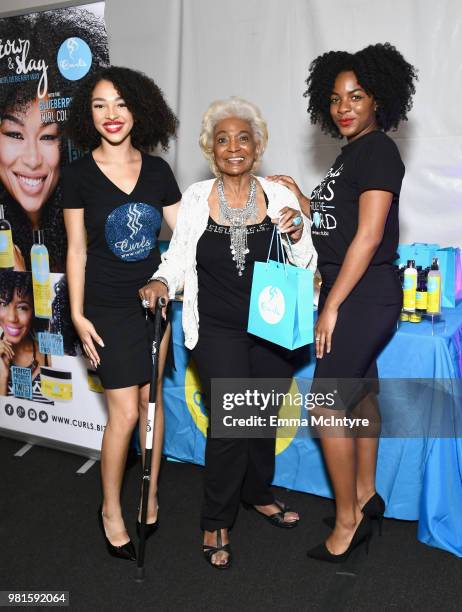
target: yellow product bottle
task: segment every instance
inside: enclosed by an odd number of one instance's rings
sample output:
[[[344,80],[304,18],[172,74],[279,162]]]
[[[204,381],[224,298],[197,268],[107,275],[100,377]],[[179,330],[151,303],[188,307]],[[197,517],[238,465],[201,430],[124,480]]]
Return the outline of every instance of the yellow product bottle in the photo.
[[[31,250],[31,263],[33,287],[35,317],[48,319],[52,316],[51,307],[51,281],[49,267],[49,260],[48,251],[44,243],[44,234],[43,230],[34,230],[34,243]]]
[[[427,291],[428,295],[427,302],[427,312],[430,314],[441,314],[441,274],[439,270],[439,263],[437,258],[433,258],[432,265],[427,278]]]
[[[406,312],[402,311],[400,315],[400,321],[403,322],[408,322],[409,320],[409,314]]]
[[[408,260],[406,268],[404,272],[403,299],[403,310],[409,312],[414,312],[416,307],[416,300],[417,278],[417,270],[415,267],[415,260]]]
[[[4,210],[3,205],[0,205],[0,269],[7,270],[12,270],[14,267],[14,256],[12,234],[10,223],[4,218]]]

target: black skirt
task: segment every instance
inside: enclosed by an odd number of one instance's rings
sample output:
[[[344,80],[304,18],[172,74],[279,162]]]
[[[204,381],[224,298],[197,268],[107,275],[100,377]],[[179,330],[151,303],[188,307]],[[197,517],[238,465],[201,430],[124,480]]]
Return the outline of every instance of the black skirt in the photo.
[[[150,344],[152,336],[152,318],[149,314],[146,319],[146,311],[141,305],[136,303],[131,306],[114,307],[102,306],[97,306],[90,304],[85,304],[85,315],[93,324],[98,334],[104,342],[104,348],[94,343],[101,361],[96,370],[105,389],[114,389],[149,383],[151,376],[151,362]]]
[[[312,391],[317,392],[338,392],[342,402],[338,403],[340,408],[350,410],[369,392],[377,393],[379,389],[377,363],[376,358],[394,334],[402,305],[402,289],[394,266],[386,264],[369,267],[362,278],[339,308],[338,316],[332,337],[332,347],[330,353],[317,360]],[[339,273],[340,267],[332,265],[321,268],[322,285],[318,312],[321,313],[328,295]],[[333,379],[332,383],[320,383],[319,379]]]

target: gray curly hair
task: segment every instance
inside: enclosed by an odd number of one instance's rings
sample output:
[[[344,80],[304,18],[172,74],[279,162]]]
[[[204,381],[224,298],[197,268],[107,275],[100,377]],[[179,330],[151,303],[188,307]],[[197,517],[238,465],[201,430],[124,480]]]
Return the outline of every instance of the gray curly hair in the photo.
[[[217,100],[211,103],[209,107],[203,116],[199,140],[199,144],[203,153],[207,160],[214,175],[218,177],[220,173],[216,165],[213,150],[213,142],[214,130],[217,123],[224,119],[235,117],[248,122],[250,126],[257,145],[258,156],[253,166],[252,171],[257,167],[266,147],[268,139],[268,132],[267,125],[261,114],[259,108],[254,104],[246,100],[239,97],[234,96],[224,100]]]

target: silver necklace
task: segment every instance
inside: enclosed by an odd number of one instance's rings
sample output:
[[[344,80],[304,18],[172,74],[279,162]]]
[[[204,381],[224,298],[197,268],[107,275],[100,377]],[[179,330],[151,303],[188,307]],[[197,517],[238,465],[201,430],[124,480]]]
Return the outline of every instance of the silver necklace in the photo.
[[[256,181],[254,177],[250,177],[249,194],[246,204],[243,208],[231,208],[226,199],[224,191],[224,186],[222,178],[218,178],[217,189],[219,198],[220,222],[224,222],[229,223],[230,229],[230,249],[232,254],[232,258],[236,263],[236,267],[238,271],[238,275],[241,276],[245,267],[245,257],[249,252],[247,241],[247,221],[253,218],[256,223],[257,219],[256,192]]]

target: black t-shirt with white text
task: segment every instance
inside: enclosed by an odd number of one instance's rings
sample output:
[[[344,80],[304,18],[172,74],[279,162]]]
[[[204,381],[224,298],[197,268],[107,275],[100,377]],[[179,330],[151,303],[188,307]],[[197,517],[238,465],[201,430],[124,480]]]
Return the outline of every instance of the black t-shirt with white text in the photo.
[[[318,254],[318,267],[328,264],[342,265],[347,250],[358,230],[359,202],[360,195],[367,190],[381,190],[394,194],[386,222],[383,238],[372,260],[371,265],[391,263],[397,258],[397,250],[399,239],[399,227],[398,212],[399,196],[405,168],[396,145],[386,134],[380,131],[373,131],[342,147],[342,151],[324,178],[311,194],[312,239]]]

